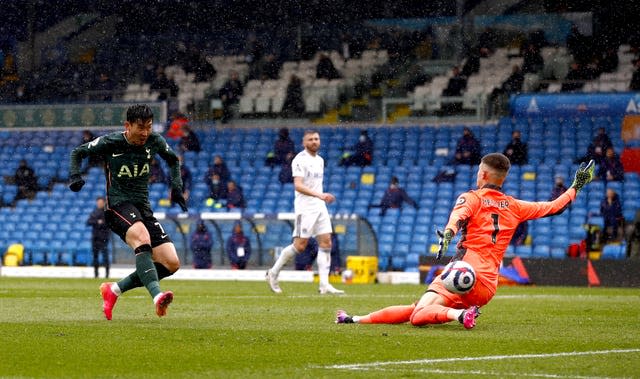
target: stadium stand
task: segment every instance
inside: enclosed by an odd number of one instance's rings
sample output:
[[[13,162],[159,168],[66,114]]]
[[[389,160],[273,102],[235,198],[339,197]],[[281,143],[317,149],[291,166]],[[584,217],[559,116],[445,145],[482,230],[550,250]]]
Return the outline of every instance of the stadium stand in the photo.
[[[475,186],[473,167],[458,166],[454,182],[435,183],[431,180],[436,173],[449,166],[447,159],[433,154],[433,146],[448,146],[461,135],[464,124],[445,127],[416,126],[372,127],[367,129],[375,144],[374,165],[366,168],[338,166],[341,151],[339,141],[349,140],[357,134],[356,130],[332,127],[320,129],[324,143],[321,153],[326,161],[326,188],[337,195],[338,202],[329,206],[330,212],[337,214],[356,213],[368,220],[377,234],[379,245],[380,269],[398,269],[412,271],[417,269],[416,255],[429,255],[430,245],[436,243],[433,226],[445,224],[456,195]],[[88,171],[86,188],[77,194],[69,191],[64,183],[56,183],[49,192],[40,192],[34,201],[20,200],[15,208],[0,207],[3,222],[0,245],[3,249],[18,241],[25,245],[25,261],[34,264],[88,264],[90,233],[84,222],[96,196],[104,193],[104,180],[99,168],[93,168]],[[559,138],[563,136],[592,135],[600,127],[604,125],[618,150],[624,145],[620,137],[620,118],[596,117],[559,120],[540,119],[518,120],[503,118],[496,125],[471,125],[472,131],[482,139],[484,152],[501,149],[514,129],[521,130],[532,151],[541,150],[540,154],[530,154],[530,165],[514,166],[506,192],[530,200],[546,200],[549,195],[554,175],[559,172],[569,179],[578,164],[571,163],[578,153],[584,151],[590,138]],[[189,203],[190,210],[197,212],[213,211],[226,212],[207,205],[208,189],[201,180],[213,155],[220,154],[225,158],[234,178],[243,188],[248,201],[247,212],[292,212],[292,184],[281,185],[277,178],[279,170],[264,167],[264,157],[277,133],[277,128],[245,128],[232,130],[211,128],[197,130],[203,147],[203,152],[190,154],[186,161],[193,170],[194,186]],[[530,225],[531,245],[513,248],[513,254],[525,257],[563,258],[568,244],[578,243],[587,236],[583,223],[594,222],[605,188],[604,182],[595,182],[585,188],[578,200],[561,216],[533,221]],[[5,131],[1,140],[2,152],[1,176],[11,175],[15,169],[16,156],[28,156],[37,161],[45,161],[50,175],[64,182],[70,149],[80,142],[80,131]],[[407,206],[404,210],[392,209],[384,216],[378,216],[379,209],[367,207],[381,198],[391,175],[398,176],[408,192],[422,206],[417,210]],[[624,182],[610,183],[620,194],[627,218],[632,220],[639,205],[640,179],[630,172]],[[161,183],[150,187],[150,197],[156,211],[172,211],[163,200],[167,192]],[[264,235],[265,246],[273,246],[287,239],[289,231],[285,228]],[[33,142],[57,141],[56,149],[46,152]],[[624,247],[617,250],[608,247],[602,258],[618,258]],[[548,144],[533,138],[539,132],[561,143]],[[291,128],[292,139],[300,140],[303,129]],[[3,197],[16,190],[9,185],[2,184]],[[353,236],[339,235],[342,243],[353,243]],[[373,176],[372,182],[362,181],[364,172]],[[526,179],[529,172],[537,174],[534,182]],[[179,231],[173,230],[174,239],[180,240]],[[561,234],[551,232],[559,229],[567,231]]]

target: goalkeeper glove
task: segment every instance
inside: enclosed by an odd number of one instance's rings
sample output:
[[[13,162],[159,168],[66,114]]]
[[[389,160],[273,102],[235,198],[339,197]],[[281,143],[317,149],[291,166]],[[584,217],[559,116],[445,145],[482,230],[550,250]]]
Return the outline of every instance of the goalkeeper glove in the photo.
[[[571,186],[573,188],[575,188],[577,194],[585,185],[592,181],[594,177],[595,163],[593,159],[587,163],[583,162],[580,165],[574,176],[574,180]]]
[[[69,187],[73,192],[78,192],[81,190],[85,183],[80,174],[75,174],[70,176],[70,180]]]
[[[436,258],[438,261],[447,252],[449,244],[454,236],[454,232],[450,229],[445,229],[444,231],[436,230],[437,235],[439,238],[439,247]]]
[[[183,212],[187,212],[188,211],[187,207],[186,202],[182,194],[182,190],[179,188],[172,188],[171,193],[171,202],[179,205]]]

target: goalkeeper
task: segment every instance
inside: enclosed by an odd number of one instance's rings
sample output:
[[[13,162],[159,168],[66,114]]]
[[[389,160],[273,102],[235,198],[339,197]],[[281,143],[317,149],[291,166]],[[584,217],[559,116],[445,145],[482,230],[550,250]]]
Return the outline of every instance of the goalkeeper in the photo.
[[[499,270],[504,254],[517,227],[521,222],[561,213],[568,207],[582,188],[594,178],[594,161],[581,164],[576,173],[572,186],[554,201],[538,202],[529,202],[520,200],[502,193],[502,186],[510,168],[510,160],[501,153],[494,153],[483,156],[477,172],[477,189],[461,194],[458,198],[452,210],[447,224],[442,232],[438,231],[440,245],[437,258],[439,259],[447,252],[450,242],[456,233],[460,232],[461,236],[457,248],[457,252],[452,260],[463,260],[471,264],[476,272],[476,283],[472,290],[465,294],[455,294],[446,290],[439,276],[429,285],[428,289],[418,301],[411,305],[392,306],[376,311],[364,316],[350,316],[342,310],[338,311],[336,323],[400,323],[409,322],[416,326],[444,323],[457,320],[468,330],[475,326],[480,307],[488,303],[495,294],[498,283]]]
[[[156,153],[166,161],[170,168],[171,178],[171,199],[173,203],[179,204],[183,211],[187,212],[186,203],[182,195],[182,183],[178,157],[170,148],[162,136],[152,131],[153,113],[147,105],[133,105],[127,109],[124,131],[107,134],[74,148],[70,157],[70,189],[75,192],[79,192],[85,183],[80,174],[81,161],[86,157],[99,156],[105,162],[106,192],[105,217],[108,227],[135,251],[136,271],[116,283],[103,283],[100,287],[105,317],[111,321],[113,307],[121,294],[134,288],[144,286],[152,296],[158,317],[164,316],[174,297],[171,291],[161,292],[159,280],[173,274],[179,269],[180,263],[173,242],[153,215],[149,201],[148,186],[151,162]]]

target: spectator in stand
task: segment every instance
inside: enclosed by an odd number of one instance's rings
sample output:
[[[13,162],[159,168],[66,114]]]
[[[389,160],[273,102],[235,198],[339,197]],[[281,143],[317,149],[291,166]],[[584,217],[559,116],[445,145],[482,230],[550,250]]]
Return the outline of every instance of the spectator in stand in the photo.
[[[182,126],[183,135],[179,147],[181,152],[191,151],[196,152],[200,152],[201,150],[200,142],[196,133],[191,128],[188,123]]]
[[[167,76],[165,72],[164,67],[159,66],[156,70],[156,75],[155,79],[151,82],[150,89],[154,90],[159,91],[159,94],[157,100],[162,101],[166,100],[169,98],[176,98],[179,92],[179,88],[173,79]]]
[[[259,67],[260,74],[259,78],[262,80],[275,80],[279,78],[279,74],[280,66],[277,60],[275,55],[273,53],[269,53],[264,56],[261,61]]]
[[[605,127],[600,127],[597,131],[591,144],[588,146],[586,155],[575,160],[574,163],[588,162],[589,160],[593,159],[597,165],[601,165],[605,157],[605,153],[608,148],[613,146],[611,140],[606,132]]]
[[[528,148],[527,144],[521,141],[521,132],[517,130],[512,132],[512,140],[506,147],[503,154],[508,157],[512,165],[522,165],[527,163],[528,159]]]
[[[221,121],[222,123],[226,123],[234,116],[234,107],[237,106],[244,91],[242,82],[240,81],[238,72],[234,70],[231,70],[229,78],[220,89],[218,94],[223,106],[223,115]]]
[[[226,163],[223,158],[219,155],[215,155],[212,162],[207,171],[207,173],[204,179],[205,183],[209,183],[213,175],[217,174],[221,182],[225,184],[231,179],[231,175]]]
[[[338,71],[333,64],[330,57],[326,53],[321,53],[316,68],[316,78],[319,79],[323,78],[329,80],[338,79],[342,77]]]
[[[373,142],[369,136],[367,130],[361,130],[359,138],[357,143],[349,149],[350,151],[344,153],[339,164],[341,166],[354,166],[352,165],[363,167],[371,165],[373,158]]]
[[[233,228],[232,235],[228,237],[225,248],[228,258],[229,258],[232,269],[245,269],[248,262],[251,256],[251,244],[249,239],[244,235],[241,221],[235,221]]]
[[[14,199],[14,205],[18,200],[25,199],[31,200],[35,198],[36,193],[38,190],[38,179],[33,169],[27,164],[26,160],[22,159],[19,163],[19,166],[16,170],[14,176],[14,182],[17,187],[17,192]]]
[[[183,66],[186,72],[195,74],[194,78],[195,82],[202,82],[209,81],[215,78],[217,72],[214,66],[206,60],[205,56],[202,55],[200,49],[195,45],[190,45],[185,55],[185,59],[183,63]]]
[[[227,201],[226,205],[227,209],[242,209],[246,208],[246,201],[245,201],[242,188],[238,185],[232,180],[227,181]]]
[[[617,48],[613,46],[607,46],[604,50],[600,59],[600,68],[602,72],[612,73],[617,70],[619,63],[619,58],[617,52]]]
[[[273,149],[267,155],[265,162],[266,165],[273,167],[285,163],[287,155],[290,153],[295,153],[295,145],[289,135],[289,128],[281,128],[278,132],[278,137],[274,143]]]
[[[109,278],[109,273],[110,265],[108,243],[110,242],[111,231],[106,222],[105,215],[105,198],[101,196],[96,199],[96,206],[87,219],[86,224],[92,228],[92,261],[94,269],[94,277],[98,278],[99,274],[100,258],[102,258],[102,261],[105,267],[105,278]]]
[[[612,242],[618,240],[620,226],[621,226],[624,219],[622,211],[622,206],[617,192],[611,188],[607,188],[605,197],[602,201],[600,207],[600,212],[604,220],[603,243]]]
[[[94,86],[94,90],[98,91],[97,98],[98,100],[107,102],[112,101],[113,97],[113,92],[115,88],[115,85],[106,71],[101,71],[99,75],[98,79]]]
[[[452,70],[452,75],[449,80],[446,88],[444,88],[442,92],[442,96],[447,97],[457,97],[462,96],[462,91],[466,88],[467,84],[467,78],[460,71],[459,67],[455,66]],[[442,111],[446,114],[453,114],[459,112],[462,108],[462,102],[449,102],[442,104]]]
[[[584,67],[581,63],[577,62],[573,62],[570,66],[569,71],[562,84],[561,89],[562,92],[573,92],[581,90],[584,86],[584,82],[587,78],[586,72]]]
[[[640,91],[640,59],[634,59],[633,62],[635,69],[632,75],[631,80],[629,85],[629,89],[633,91]]]
[[[502,83],[500,87],[493,90],[489,97],[489,101],[491,108],[492,114],[495,114],[503,110],[510,95],[514,94],[518,94],[522,91],[524,80],[524,76],[518,64],[512,66],[512,74]]]
[[[454,156],[454,163],[457,164],[477,165],[480,163],[481,155],[481,146],[479,141],[475,137],[471,130],[466,126],[463,130],[463,136],[459,139]]]
[[[287,154],[285,161],[281,165],[281,169],[278,177],[281,184],[293,183],[292,168],[291,164],[294,158],[295,158],[295,154],[292,152]]]
[[[212,267],[212,258],[211,251],[213,244],[213,239],[203,220],[200,220],[197,225],[196,229],[191,236],[190,245],[193,255],[193,265],[195,269],[208,269]]]
[[[479,72],[480,68],[480,58],[485,58],[489,56],[490,52],[488,48],[484,47],[477,47],[470,52],[464,65],[461,72],[463,76],[468,77],[474,74]]]
[[[523,58],[523,64],[522,68],[523,74],[532,73],[537,74],[543,69],[544,65],[544,59],[541,54],[540,49],[534,44],[529,42],[524,45]]]
[[[553,187],[548,201],[552,201],[559,197],[562,194],[568,189],[564,182],[564,177],[561,175],[556,175],[555,178],[554,185]]]
[[[598,168],[597,175],[598,178],[607,182],[610,181],[624,181],[624,170],[623,166],[619,157],[615,152],[613,147],[606,148],[605,157],[601,162]]]
[[[406,202],[418,210],[419,207],[415,200],[413,200],[399,184],[399,180],[395,175],[391,179],[390,184],[378,205],[372,205],[369,207],[380,207],[381,209],[379,215],[384,216],[389,208],[402,208],[403,203]]]
[[[184,135],[183,127],[188,124],[189,120],[184,114],[180,112],[175,112],[172,116],[169,121],[169,126],[166,135],[167,138],[175,140],[181,140]]]
[[[167,183],[167,177],[159,161],[154,157],[151,162],[150,169],[149,184],[158,183]]]
[[[296,75],[291,75],[290,81],[286,89],[285,101],[284,101],[282,109],[282,113],[284,117],[294,117],[299,118],[304,116],[305,110],[305,105],[303,97],[302,80]]]
[[[215,204],[220,204],[220,201],[227,198],[227,186],[226,182],[223,182],[218,173],[213,173],[210,179],[209,184],[209,198],[213,200]]]
[[[247,41],[245,47],[245,61],[249,67],[249,79],[260,79],[260,72],[259,74],[260,63],[262,59],[264,49],[262,44],[257,38],[254,32],[250,32],[247,37]]]

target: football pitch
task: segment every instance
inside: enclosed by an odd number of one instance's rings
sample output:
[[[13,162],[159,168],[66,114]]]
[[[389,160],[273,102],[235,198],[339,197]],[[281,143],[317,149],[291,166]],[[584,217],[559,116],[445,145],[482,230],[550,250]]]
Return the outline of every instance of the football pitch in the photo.
[[[282,282],[283,295],[271,294],[265,282],[196,281],[170,280],[162,281],[163,288],[174,290],[175,298],[166,317],[158,319],[146,290],[139,289],[126,293],[116,305],[112,322],[103,319],[97,279],[33,279],[1,277],[0,282],[0,378],[303,378],[439,377],[462,378],[640,378],[640,289],[532,287],[501,287],[492,302],[484,307],[475,329],[466,331],[458,322],[419,328],[408,325],[376,325],[334,324],[335,310],[344,308],[351,314],[363,314],[388,305],[412,303],[425,290],[423,285],[345,285],[346,296],[319,296],[316,284]]]

